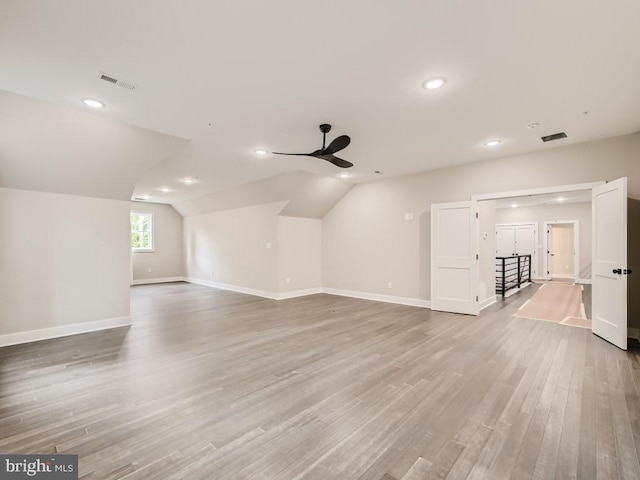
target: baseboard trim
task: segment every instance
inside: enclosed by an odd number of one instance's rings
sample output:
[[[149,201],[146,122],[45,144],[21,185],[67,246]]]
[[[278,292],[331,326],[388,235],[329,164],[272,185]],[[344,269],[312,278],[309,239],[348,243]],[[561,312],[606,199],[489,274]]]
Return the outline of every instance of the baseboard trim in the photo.
[[[640,341],[640,329],[638,328],[628,328],[627,331],[628,329],[627,337],[629,338],[636,339]]]
[[[191,277],[184,277],[183,281],[204,286],[262,297],[274,300],[282,300],[323,293],[361,299],[426,308],[430,308],[430,302],[426,300],[417,299],[354,291],[326,288],[322,287],[279,293],[259,290],[227,284],[199,279]]]
[[[574,279],[574,275],[572,274],[552,274],[552,278],[567,279]]]
[[[222,283],[204,280],[191,277],[186,277],[182,280],[186,282],[210,287],[218,289],[230,291],[252,295],[275,300],[279,299],[277,293],[273,292],[259,290]]]
[[[329,288],[322,288],[323,293],[341,296],[389,303],[426,308],[430,308],[430,301],[405,297],[399,297],[381,294],[345,290]]]
[[[177,282],[184,281],[184,277],[169,277],[157,278],[141,279],[133,280],[133,283],[130,285],[142,285],[153,284],[164,283]]]
[[[107,319],[52,327],[42,329],[25,331],[2,335],[0,335],[0,347],[35,342],[50,339],[98,331],[127,326],[131,326],[131,316]]]
[[[482,301],[479,306],[481,311],[482,310],[496,303],[497,301],[497,295],[493,295]]]
[[[313,288],[293,291],[276,294],[277,300],[284,300],[294,298],[311,295],[319,294],[323,293],[323,289],[320,287],[316,287],[318,288]]]

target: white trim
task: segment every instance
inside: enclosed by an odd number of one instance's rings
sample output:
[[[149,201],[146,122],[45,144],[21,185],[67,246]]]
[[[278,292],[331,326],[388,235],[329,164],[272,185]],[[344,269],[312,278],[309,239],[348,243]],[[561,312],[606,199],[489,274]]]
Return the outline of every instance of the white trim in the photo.
[[[638,328],[627,328],[627,337],[629,338],[636,339],[640,340],[640,329]]]
[[[8,346],[68,336],[114,328],[129,326],[132,324],[130,316],[114,318],[52,327],[35,330],[25,331],[2,335],[0,335],[0,347]]]
[[[216,282],[189,277],[185,277],[183,281],[190,283],[206,286],[218,289],[232,291],[261,297],[276,300],[278,300],[278,294],[274,292],[265,291]]]
[[[524,222],[506,223],[502,223],[496,224],[496,227],[503,226],[521,226],[534,225],[537,229],[539,224],[535,221],[531,221],[529,222]]]
[[[576,283],[581,284],[592,284],[592,279],[590,278],[579,278],[576,282]]]
[[[416,299],[405,297],[399,297],[387,295],[355,291],[327,288],[323,288],[323,293],[354,298],[390,303],[425,308],[430,308],[430,301],[421,299]]]
[[[579,236],[580,238],[579,220],[559,220],[557,221],[544,221],[543,226],[543,272],[546,276],[546,280],[551,280],[553,276],[550,272],[549,257],[550,246],[549,245],[549,233],[551,225],[568,224],[572,224],[574,233],[574,274],[566,276],[563,274],[555,275],[556,278],[571,278],[575,279],[579,278],[580,266],[580,253],[579,249],[580,241]]]
[[[496,303],[497,301],[497,295],[494,295],[489,297],[481,302],[480,303],[480,310],[482,310]]]
[[[284,300],[292,298],[323,293],[361,299],[426,308],[430,308],[430,302],[426,300],[392,296],[379,294],[319,287],[315,288],[279,293],[258,290],[188,277],[184,277],[183,281],[190,283],[206,286],[223,290],[238,292],[275,300]]]
[[[552,275],[552,280],[553,278],[562,279],[574,279],[574,275],[572,274],[555,274],[557,275]]]
[[[293,291],[276,294],[278,300],[284,300],[294,298],[311,295],[324,293],[322,287],[318,287],[314,288]]]
[[[590,190],[595,187],[607,183],[603,181],[593,182],[558,186],[546,187],[504,192],[484,194],[472,195],[470,199],[479,201],[518,197],[533,195],[537,195],[558,193],[585,190]]]
[[[184,277],[169,277],[157,278],[141,279],[133,280],[132,285],[138,285],[155,284],[162,283],[179,282],[184,281]]]

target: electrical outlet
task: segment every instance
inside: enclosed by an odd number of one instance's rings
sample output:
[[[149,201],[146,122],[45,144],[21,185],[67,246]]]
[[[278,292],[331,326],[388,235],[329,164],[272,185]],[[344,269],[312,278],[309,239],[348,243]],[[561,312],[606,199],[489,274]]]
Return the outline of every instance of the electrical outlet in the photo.
[[[272,247],[272,244],[269,242],[266,243],[266,248],[269,249],[273,248]]]
[[[152,272],[152,268],[148,268],[148,272],[151,273]]]
[[[392,282],[388,282],[388,288],[391,289],[393,288],[393,286]]]
[[[290,278],[288,276],[286,279],[286,284],[290,284],[291,282]]]

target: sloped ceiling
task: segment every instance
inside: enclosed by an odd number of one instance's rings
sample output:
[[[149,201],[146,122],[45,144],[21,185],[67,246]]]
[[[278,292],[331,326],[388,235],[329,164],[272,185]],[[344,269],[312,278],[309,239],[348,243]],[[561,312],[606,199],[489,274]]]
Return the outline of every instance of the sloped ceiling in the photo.
[[[333,178],[318,175],[303,171],[295,171],[278,175],[232,188],[219,191],[190,200],[174,204],[174,208],[184,216],[194,215],[280,201],[288,201],[279,215],[312,218],[321,218],[341,199],[353,188],[354,184]]]
[[[192,142],[141,176],[135,194],[153,194],[152,201],[174,204],[216,191],[299,169],[333,177],[339,170],[330,164],[310,157],[256,156],[254,150],[309,152],[321,147],[320,122],[334,125],[327,139],[350,134],[353,143],[339,155],[353,163],[351,182],[364,182],[381,178],[374,170],[383,171],[385,178],[631,133],[640,129],[639,0],[592,0],[378,1],[364,0],[282,1],[181,1],[1,0],[0,5],[0,89],[83,110],[81,97],[96,97],[107,105],[97,115],[188,139]],[[140,85],[134,92],[99,79],[100,70]],[[442,75],[449,80],[440,90],[428,91],[420,87],[424,79]],[[543,144],[540,136],[565,131],[569,138]],[[178,179],[198,176],[198,184],[185,186]],[[485,140],[502,139],[500,146],[486,149]],[[535,129],[526,128],[532,121],[541,124]]]
[[[187,140],[137,127],[77,109],[67,108],[0,90],[0,187],[21,189],[123,200],[129,200],[139,178],[168,155],[186,144]]]

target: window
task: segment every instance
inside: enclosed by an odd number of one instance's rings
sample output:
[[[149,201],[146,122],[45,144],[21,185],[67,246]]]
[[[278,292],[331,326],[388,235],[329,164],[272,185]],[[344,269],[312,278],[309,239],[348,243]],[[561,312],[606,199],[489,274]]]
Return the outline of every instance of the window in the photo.
[[[150,212],[131,212],[131,244],[133,252],[149,252],[153,251],[153,214]]]

